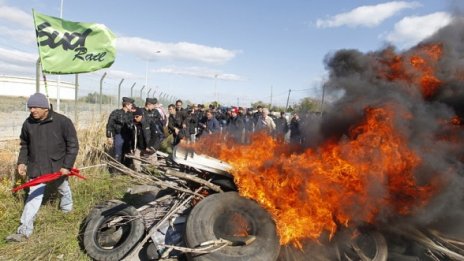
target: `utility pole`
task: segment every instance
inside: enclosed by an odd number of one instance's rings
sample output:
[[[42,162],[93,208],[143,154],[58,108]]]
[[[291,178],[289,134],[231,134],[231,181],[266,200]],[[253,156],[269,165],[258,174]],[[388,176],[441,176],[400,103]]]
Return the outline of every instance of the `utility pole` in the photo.
[[[271,84],[270,102],[270,104],[269,108],[270,106],[269,110],[271,110],[272,106],[273,96],[273,88]]]
[[[286,104],[286,112],[288,110],[289,98],[290,98],[291,90],[290,88],[289,90]]]
[[[322,117],[324,109],[323,110],[324,105],[325,93],[325,82],[322,86],[322,90],[321,105],[320,111],[321,113],[321,117]]]

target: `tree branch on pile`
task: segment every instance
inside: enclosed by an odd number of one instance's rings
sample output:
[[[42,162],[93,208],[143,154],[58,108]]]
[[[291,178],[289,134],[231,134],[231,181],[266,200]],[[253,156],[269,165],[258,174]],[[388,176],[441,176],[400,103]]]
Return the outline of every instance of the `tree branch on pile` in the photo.
[[[169,169],[167,169],[163,174],[176,177],[181,179],[186,180],[192,181],[205,186],[211,189],[216,192],[222,193],[223,191],[219,186],[212,183],[203,179],[197,177],[191,174],[188,174],[180,172],[175,170]],[[151,162],[145,159],[131,155],[126,155],[126,157],[143,162],[143,163],[152,164]]]
[[[205,186],[217,192],[222,193],[223,191],[220,187],[220,186],[214,184],[206,180],[202,179],[190,174],[186,174],[178,171],[168,169],[165,174],[183,179],[189,180],[200,184]]]
[[[154,176],[141,173],[133,170],[127,167],[121,163],[117,161],[109,155],[105,153],[107,157],[107,165],[117,170],[123,174],[125,174],[135,179],[140,184],[156,185],[162,188],[170,188],[176,190],[202,198],[204,198],[204,196],[187,188],[183,188],[173,183],[168,181],[162,180]]]
[[[426,247],[432,252],[439,253],[448,257],[454,260],[464,260],[464,255],[456,252],[446,247],[439,244],[433,240],[423,232],[417,229],[408,227],[410,228],[404,228],[398,229],[400,228],[394,229],[397,233],[404,236],[416,241],[422,244]],[[436,234],[435,235],[436,239],[440,241],[445,241],[447,240]]]

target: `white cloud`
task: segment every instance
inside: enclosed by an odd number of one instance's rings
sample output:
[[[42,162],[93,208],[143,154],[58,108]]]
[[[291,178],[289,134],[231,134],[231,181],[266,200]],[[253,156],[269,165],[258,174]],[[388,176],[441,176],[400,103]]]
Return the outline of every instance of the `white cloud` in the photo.
[[[7,63],[0,61],[0,69],[1,75],[10,75],[8,76],[15,75],[25,75],[30,76],[35,74],[35,66],[24,66]]]
[[[5,38],[9,40],[7,41],[15,41],[32,46],[36,43],[35,34],[32,25],[30,30],[20,29],[11,29],[7,27],[3,26],[0,26],[0,36],[4,36],[1,38]]]
[[[432,35],[437,31],[443,27],[447,25],[452,21],[452,17],[450,14],[443,12],[438,12],[423,16],[415,16],[405,17],[395,24],[393,31],[387,34],[386,39],[390,42],[400,47],[405,48],[410,47],[418,43],[428,37]]]
[[[6,21],[11,22],[24,27],[26,28],[30,28],[33,23],[32,13],[28,13],[23,11],[22,10],[15,7],[12,7],[4,5],[0,5],[0,21]]]
[[[344,26],[344,25],[352,27],[362,26],[369,27],[373,27],[378,25],[388,18],[394,15],[404,9],[420,7],[422,5],[418,2],[394,1],[375,5],[363,6],[358,7],[348,12],[338,14],[327,19],[318,19],[315,25],[319,28],[336,27]]]
[[[34,65],[36,62],[38,58],[38,54],[35,54],[19,51],[9,49],[5,49],[0,47],[0,61],[3,62],[15,64],[30,65]]]
[[[129,79],[136,78],[138,77],[134,74],[133,73],[124,71],[118,70],[109,69],[108,71],[108,75],[112,77],[123,79]]]
[[[232,74],[223,73],[206,68],[194,67],[187,67],[183,68],[175,67],[165,67],[163,68],[159,68],[155,70],[152,70],[152,72],[159,73],[165,73],[172,74],[189,76],[201,78],[215,79],[216,78],[220,80],[231,81],[241,81],[244,79],[238,75]]]
[[[236,53],[235,51],[227,50],[222,48],[206,46],[187,42],[171,43],[165,43],[157,42],[137,37],[119,37],[116,44],[117,50],[134,54],[145,60],[155,60],[161,57],[174,59],[189,60],[211,63],[223,63],[235,57]],[[158,54],[157,51],[161,51]]]

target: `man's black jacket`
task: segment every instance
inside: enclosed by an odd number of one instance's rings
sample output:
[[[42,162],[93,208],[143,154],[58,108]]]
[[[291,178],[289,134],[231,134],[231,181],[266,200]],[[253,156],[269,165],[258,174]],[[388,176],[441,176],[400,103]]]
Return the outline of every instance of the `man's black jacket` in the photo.
[[[131,112],[126,112],[122,109],[117,109],[113,111],[112,111],[108,119],[107,125],[106,128],[106,134],[107,138],[111,138],[115,136],[116,134],[120,134],[124,136],[125,137],[129,136],[131,132],[131,124],[133,120],[133,113]]]
[[[23,124],[20,136],[20,150],[18,160],[18,164],[27,164],[27,173],[30,178],[34,178],[45,174],[57,172],[62,168],[72,169],[78,153],[79,146],[76,131],[74,126],[70,119],[53,111],[49,111],[47,118],[42,121],[35,120],[31,116],[27,118]]]

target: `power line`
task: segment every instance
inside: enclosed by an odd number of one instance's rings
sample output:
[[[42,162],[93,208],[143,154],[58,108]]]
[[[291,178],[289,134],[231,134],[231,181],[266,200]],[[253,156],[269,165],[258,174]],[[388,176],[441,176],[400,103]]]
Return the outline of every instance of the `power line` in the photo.
[[[302,89],[296,90],[292,89],[291,91],[295,92],[302,91],[308,91],[314,89],[312,88],[308,88],[306,89]]]

